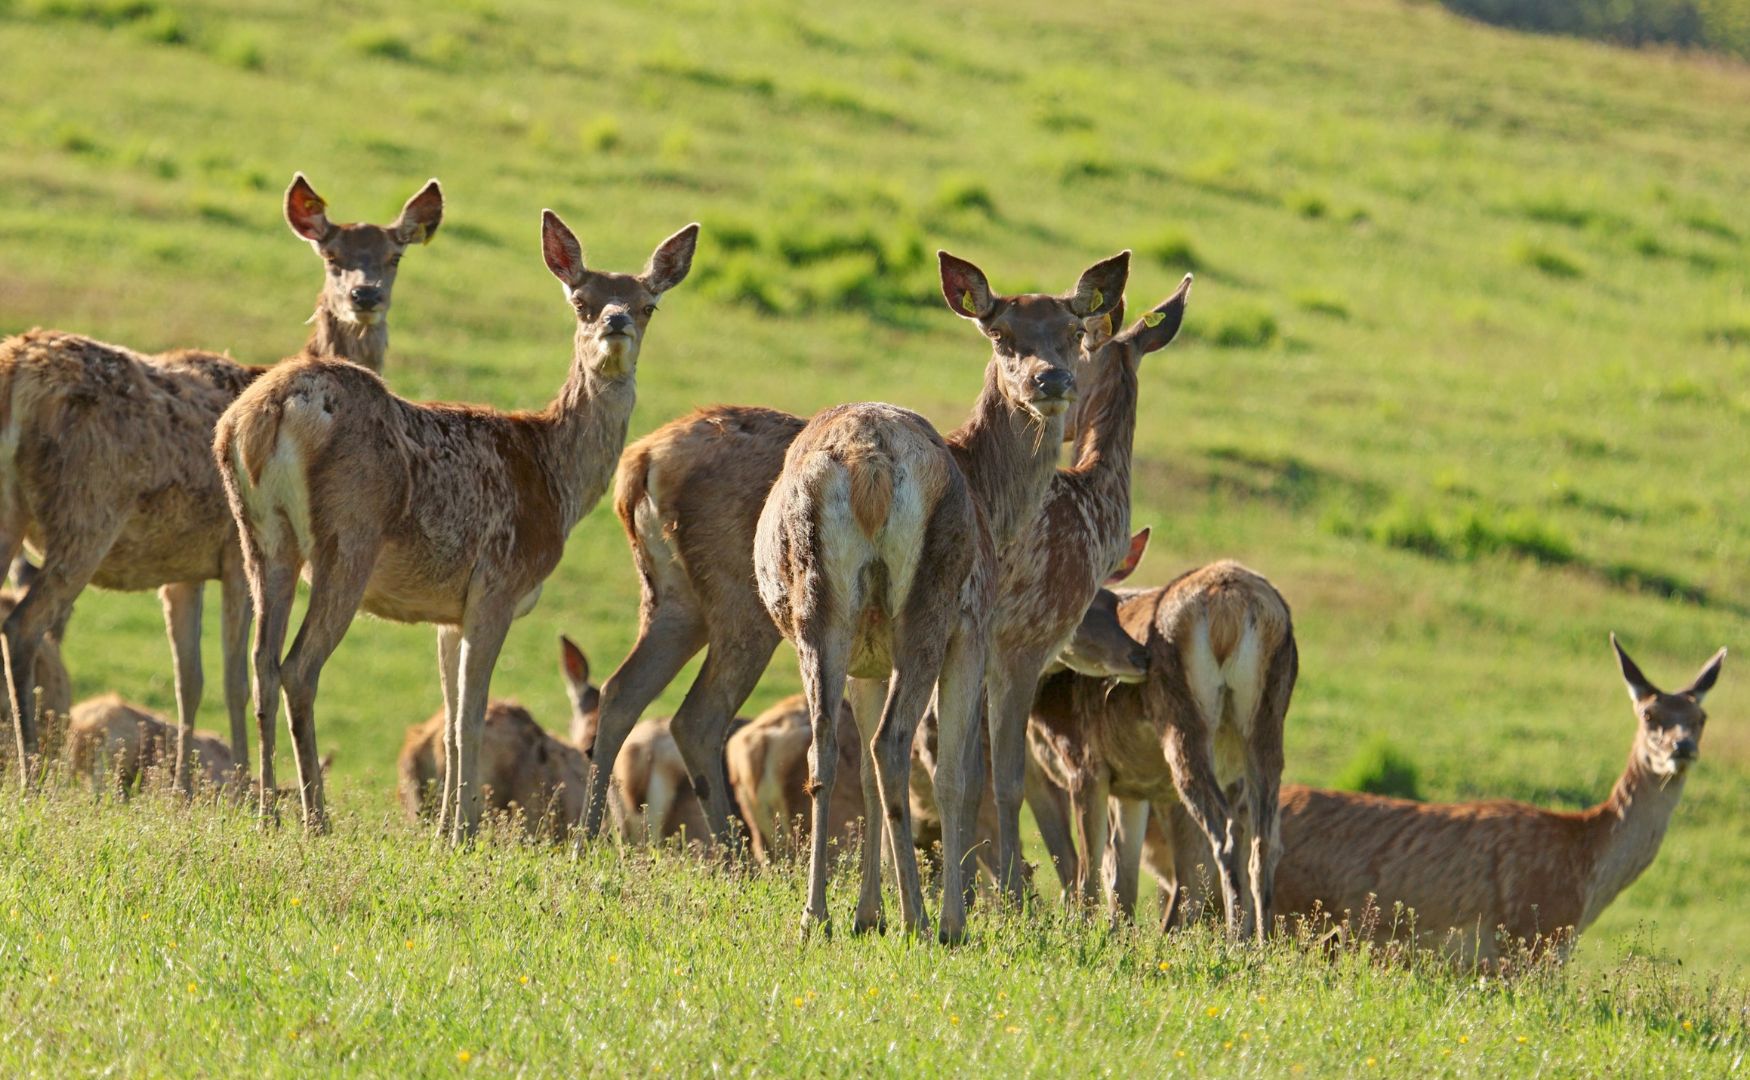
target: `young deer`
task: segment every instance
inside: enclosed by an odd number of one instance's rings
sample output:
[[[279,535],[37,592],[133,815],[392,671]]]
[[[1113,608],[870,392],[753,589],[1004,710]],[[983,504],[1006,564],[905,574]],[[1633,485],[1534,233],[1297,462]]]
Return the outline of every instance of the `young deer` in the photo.
[[[1231,934],[1263,936],[1270,926],[1276,865],[1282,853],[1278,808],[1284,720],[1299,666],[1289,607],[1267,580],[1234,562],[1217,562],[1189,572],[1163,587],[1125,592],[1097,603],[1113,603],[1121,625],[1150,651],[1148,678],[1131,687],[1065,672],[1043,681],[1034,707],[1032,744],[1046,772],[1073,797],[1082,848],[1076,879],[1084,896],[1092,894],[1094,868],[1103,864],[1109,824],[1108,796],[1116,800],[1114,909],[1128,917],[1133,914],[1137,874],[1150,807],[1181,803],[1211,849]]]
[[[728,738],[725,752],[727,779],[743,820],[747,823],[749,843],[755,860],[767,864],[794,856],[802,850],[796,823],[810,812],[807,759],[813,734],[805,696],[797,694],[782,699]],[[844,850],[850,850],[861,833],[862,800],[860,789],[844,783],[836,787],[828,810],[828,834]],[[845,777],[860,776],[861,752],[850,704],[842,702],[838,717],[838,768]]]
[[[1102,582],[1126,555],[1129,533],[1131,460],[1138,401],[1137,369],[1143,357],[1170,344],[1182,324],[1192,280],[1188,274],[1175,292],[1127,329],[1122,329],[1122,303],[1109,315],[1090,321],[1087,348],[1091,378],[1077,417],[1076,457],[1073,466],[1055,473],[1044,501],[1016,544],[1027,556],[1002,560],[990,661],[986,674],[998,836],[999,881],[1010,898],[1019,899],[1022,890],[1019,817],[1025,786],[1028,720],[1043,669],[1075,632]]]
[[[1627,765],[1606,801],[1581,812],[1552,811],[1512,801],[1429,804],[1365,794],[1287,786],[1282,789],[1283,856],[1275,878],[1278,912],[1316,922],[1335,918],[1346,934],[1410,940],[1462,966],[1494,968],[1520,954],[1563,953],[1653,861],[1680,798],[1708,717],[1701,705],[1718,678],[1726,650],[1720,649],[1687,686],[1669,694],[1650,683],[1612,635],[1611,642],[1637,719]],[[1178,879],[1196,885],[1181,853]]]
[[[573,360],[557,399],[540,412],[503,412],[480,406],[411,403],[390,393],[375,374],[352,364],[309,358],[281,365],[252,385],[218,421],[214,451],[238,528],[259,624],[254,638],[255,710],[260,735],[262,783],[271,788],[274,711],[283,685],[296,755],[305,825],[319,831],[326,827],[321,777],[315,770],[314,698],[321,669],[359,609],[396,621],[438,623],[439,669],[445,697],[447,764],[439,827],[457,843],[475,834],[482,808],[477,765],[491,674],[511,621],[533,607],[573,525],[599,500],[625,436],[635,394],[634,374],[644,332],[661,296],[685,280],[699,230],[692,224],[658,245],[643,273],[633,275],[588,270],[574,234],[549,210],[542,225],[543,255],[577,313]],[[312,584],[307,615],[288,653],[281,657],[297,576],[307,566]]]
[[[108,787],[125,799],[144,771],[170,761],[181,737],[177,728],[151,712],[125,702],[119,695],[111,694],[79,703],[71,709],[66,744],[69,765],[73,775],[89,779],[95,792]],[[203,785],[217,790],[238,780],[233,757],[222,738],[214,732],[197,730],[193,733],[191,752],[199,763]]]
[[[1126,283],[1128,252],[1095,265],[1066,296],[997,296],[975,265],[940,253],[943,293],[955,311],[976,321],[994,344],[983,391],[968,422],[944,439],[922,416],[894,406],[870,403],[839,406],[816,415],[792,442],[758,521],[753,562],[761,599],[780,630],[797,648],[813,729],[809,776],[814,800],[809,897],[803,922],[831,929],[825,902],[828,807],[836,769],[836,716],[848,676],[854,715],[875,767],[864,771],[865,827],[857,930],[881,926],[881,838],[885,830],[900,887],[901,914],[908,931],[928,931],[911,831],[908,793],[913,737],[933,693],[937,695],[941,757],[935,780],[944,820],[944,896],[939,936],[949,943],[964,938],[967,830],[976,807],[977,733],[999,561],[1036,513],[1050,483],[1075,387],[1074,364],[1081,352],[1082,322],[1113,310]]]
[[[174,660],[180,730],[176,772],[179,787],[189,786],[184,768],[203,683],[199,644],[203,582],[217,578],[223,594],[222,641],[232,746],[240,761],[246,750],[247,673],[244,646],[250,619],[247,583],[211,447],[215,422],[227,406],[264,371],[209,352],[184,351],[148,356],[78,335],[38,329],[0,342],[0,566],[11,562],[25,542],[42,558],[41,570],[3,626],[21,702],[30,700],[32,664],[46,633],[59,638],[76,598],[88,584],[119,590],[159,589]],[[322,201],[299,173],[286,193],[286,217],[294,231],[309,240],[330,268],[304,356],[334,355],[380,369],[387,342],[386,314],[399,258],[408,245],[429,240],[442,218],[442,196],[435,179],[411,199],[392,225],[333,225],[326,218]],[[36,746],[33,717],[20,717],[27,750]]]
[[[599,830],[608,800],[604,777],[610,775],[621,744],[641,714],[702,647],[707,656],[673,721],[673,733],[705,804],[708,821],[719,838],[727,837],[731,803],[728,779],[722,771],[727,726],[757,685],[781,639],[754,587],[752,569],[754,532],[767,495],[782,469],[786,451],[805,424],[802,418],[771,409],[745,406],[715,406],[672,421],[627,448],[617,472],[615,507],[628,537],[642,589],[639,633],[633,649],[603,687],[602,722],[584,834]],[[1058,300],[1038,295],[1004,298],[1001,326],[980,327],[1005,336],[1004,348],[1018,353],[1077,351],[1065,326],[1049,318],[1009,317],[1047,309]],[[1116,305],[1128,262],[1121,256],[1090,270],[1090,289],[1104,289],[1103,298]],[[968,289],[950,297],[957,312]],[[1039,446],[1040,452],[1055,457],[1056,447]]]

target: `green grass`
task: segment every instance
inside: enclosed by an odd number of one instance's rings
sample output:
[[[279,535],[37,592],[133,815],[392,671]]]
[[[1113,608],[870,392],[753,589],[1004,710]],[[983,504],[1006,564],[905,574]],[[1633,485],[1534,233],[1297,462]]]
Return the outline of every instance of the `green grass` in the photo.
[[[952,425],[976,393],[984,349],[974,330],[942,309],[930,267],[937,246],[977,260],[1001,290],[1069,288],[1080,268],[1121,247],[1137,248],[1128,302],[1137,311],[1199,273],[1182,341],[1144,363],[1135,520],[1155,529],[1141,584],[1226,555],[1268,572],[1295,608],[1303,671],[1287,731],[1288,779],[1321,783],[1379,734],[1406,750],[1427,798],[1516,797],[1570,809],[1606,795],[1632,731],[1605,639],[1615,628],[1655,680],[1678,685],[1719,645],[1742,646],[1750,568],[1744,192],[1750,184],[1750,74],[1739,68],[1482,27],[1427,4],[1245,0],[1164,16],[1151,4],[919,4],[825,17],[801,6],[664,0],[653,8],[362,1],[339,23],[283,2],[0,2],[0,332],[51,324],[150,349],[199,345],[264,362],[295,351],[322,271],[281,222],[278,191],[302,168],[341,219],[385,220],[431,174],[450,196],[444,228],[402,266],[387,379],[406,396],[537,406],[560,384],[572,322],[536,250],[539,208],[563,212],[597,266],[634,270],[673,228],[705,222],[694,278],[665,300],[642,359],[635,435],[707,401],[759,402],[806,413],[847,399],[892,399]],[[1600,1004],[1613,979],[1677,980],[1688,1012],[1713,976],[1740,987],[1750,935],[1740,907],[1750,855],[1750,693],[1729,660],[1699,764],[1658,861],[1582,941],[1569,982],[1496,995],[1435,979],[1275,956],[1218,960],[1218,949],[978,916],[979,945],[961,954],[850,942],[795,953],[798,883],[785,876],[723,882],[668,859],[653,867],[524,851],[451,856],[390,825],[393,757],[404,729],[438,707],[431,630],[359,620],[324,674],[319,731],[336,764],[340,834],[321,843],[256,835],[230,818],[109,810],[59,835],[60,802],[4,809],[2,891],[29,897],[43,940],[7,937],[14,972],[85,972],[78,996],[9,977],[16,1056],[76,1028],[79,1062],[97,1063],[132,1029],[131,1071],[229,1071],[308,1054],[364,1072],[453,1065],[455,1050],[539,1028],[545,1070],[645,1051],[676,1067],[700,1049],[701,1015],[722,1025],[721,1058],[773,1053],[796,1071],[825,1071],[839,1047],[896,1070],[957,1045],[979,1066],[1052,1065],[1062,1047],[1223,1071],[1280,1072],[1290,1058],[1218,1058],[1197,1010],[1224,1007],[1323,1071],[1360,1071],[1367,1056],[1427,1072],[1456,1030],[1559,1073],[1688,1068],[1703,1048],[1655,1008],[1618,1014]],[[514,628],[493,685],[558,728],[566,715],[554,640],[569,631],[607,673],[631,644],[637,588],[618,526],[604,505],[581,522],[539,608]],[[151,596],[88,594],[79,603],[65,650],[81,695],[112,689],[161,710],[174,700],[158,605]],[[946,992],[1004,985],[1006,962],[1079,1028],[1073,1037],[942,1026]],[[674,909],[699,912],[681,929],[651,930],[651,957],[691,956],[714,991],[673,1006],[676,983],[618,979],[576,962]],[[176,963],[148,953],[122,897],[147,898],[214,945]],[[437,911],[427,922],[358,915],[288,939],[292,888],[316,910]],[[867,986],[919,988],[929,1010],[864,1014],[851,1003]],[[767,1002],[831,994],[832,1039]],[[451,936],[418,967],[393,951],[420,924]],[[748,709],[796,689],[794,658],[783,650]],[[300,1008],[327,1016],[335,1041],[292,1046]],[[1182,947],[1196,958],[1158,980],[1143,959]],[[219,726],[217,641],[208,641],[208,726]],[[1523,1058],[1455,1056],[1452,1070],[1495,1073]],[[538,959],[548,986],[531,1000],[511,976]]]

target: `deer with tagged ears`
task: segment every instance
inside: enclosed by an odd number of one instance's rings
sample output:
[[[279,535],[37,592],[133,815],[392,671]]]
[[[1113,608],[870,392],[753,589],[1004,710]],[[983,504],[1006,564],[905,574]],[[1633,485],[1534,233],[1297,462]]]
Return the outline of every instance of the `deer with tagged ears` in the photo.
[[[761,599],[773,621],[797,649],[813,727],[809,774],[814,804],[805,927],[831,928],[825,900],[828,810],[836,769],[836,717],[848,677],[854,715],[873,766],[864,771],[865,829],[856,930],[882,927],[881,845],[885,835],[898,879],[902,920],[911,933],[928,932],[909,815],[909,782],[913,737],[934,694],[940,723],[940,764],[934,780],[943,818],[944,874],[940,938],[947,943],[964,938],[968,848],[982,762],[977,735],[1000,562],[1037,512],[1054,475],[1068,410],[1074,400],[1084,321],[1110,311],[1120,299],[1128,270],[1128,252],[1094,265],[1064,296],[994,294],[979,268],[944,252],[939,254],[943,292],[952,310],[976,322],[994,346],[983,389],[967,422],[944,438],[919,414],[878,402],[844,405],[817,414],[792,441],[757,524],[753,562]]]
[[[123,591],[158,589],[174,658],[180,731],[176,770],[178,786],[187,789],[186,763],[203,683],[199,645],[203,582],[218,578],[223,596],[222,642],[232,747],[240,759],[246,750],[248,588],[230,514],[210,449],[217,417],[267,368],[247,366],[212,352],[184,351],[147,355],[82,336],[38,329],[0,342],[0,565],[11,563],[26,543],[41,560],[41,569],[4,626],[20,701],[31,699],[31,668],[46,633],[59,638],[78,596],[88,584]],[[442,195],[435,179],[411,199],[389,226],[328,223],[322,201],[299,173],[286,193],[285,212],[293,231],[309,240],[330,267],[303,357],[334,355],[378,370],[387,346],[386,313],[400,255],[410,243],[428,241],[442,219]],[[35,747],[34,720],[20,717],[26,749]],[[352,298],[368,284],[371,295]]]
[[[1521,955],[1562,954],[1653,861],[1677,806],[1708,718],[1702,703],[1717,681],[1726,650],[1721,648],[1684,688],[1668,694],[1651,683],[1611,635],[1611,642],[1637,721],[1627,764],[1606,800],[1586,810],[1564,813],[1506,800],[1451,804],[1429,804],[1368,794],[1288,786],[1282,789],[1283,856],[1275,878],[1278,913],[1309,920],[1316,928],[1333,919],[1343,935],[1407,939],[1461,967],[1500,969]],[[1170,821],[1163,862],[1192,909],[1200,902],[1201,852],[1172,844],[1183,828]]]
[[[562,554],[565,537],[603,493],[625,436],[635,396],[635,370],[646,330],[660,298],[688,276],[699,228],[691,224],[661,243],[638,275],[590,270],[573,234],[550,209],[542,214],[542,252],[575,312],[575,337],[568,373],[557,397],[542,411],[503,412],[483,406],[411,403],[390,393],[374,372],[335,360],[303,359],[282,365],[255,382],[220,419],[213,449],[238,528],[258,618],[253,659],[263,784],[272,787],[273,717],[283,688],[297,762],[304,821],[309,830],[326,828],[325,802],[316,761],[314,705],[320,671],[360,608],[387,620],[437,623],[439,671],[445,699],[446,772],[438,828],[459,843],[475,834],[482,810],[478,760],[493,667],[512,620],[530,611]],[[289,651],[282,655],[297,578],[304,569],[312,581],[306,617]]]

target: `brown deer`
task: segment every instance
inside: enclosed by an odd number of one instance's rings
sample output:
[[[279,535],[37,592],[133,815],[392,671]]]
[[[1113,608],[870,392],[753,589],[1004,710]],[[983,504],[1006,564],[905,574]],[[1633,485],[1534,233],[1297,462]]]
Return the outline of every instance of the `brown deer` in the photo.
[[[264,786],[271,787],[274,712],[283,685],[296,756],[306,828],[325,830],[326,816],[315,746],[314,701],[319,672],[360,608],[394,621],[438,623],[439,667],[445,699],[447,764],[438,825],[457,843],[475,834],[482,808],[478,763],[491,674],[511,621],[531,609],[573,526],[601,496],[624,440],[635,395],[635,369],[644,334],[661,297],[687,277],[699,228],[691,224],[660,244],[641,274],[587,270],[577,238],[548,210],[541,226],[543,255],[577,313],[570,371],[556,399],[541,411],[503,412],[480,406],[412,403],[391,394],[375,374],[353,364],[310,358],[283,364],[254,383],[218,421],[214,451],[237,524],[259,623],[254,637],[255,702]],[[307,566],[312,584],[307,614],[290,651],[281,658],[297,577]]]
[[[76,598],[88,584],[115,590],[159,589],[173,654],[180,729],[176,783],[188,787],[184,769],[203,683],[199,644],[203,582],[218,578],[223,596],[222,641],[232,746],[240,760],[246,749],[248,590],[234,530],[210,449],[216,420],[237,395],[265,371],[211,352],[183,351],[150,356],[81,336],[37,329],[0,342],[0,566],[11,562],[25,543],[41,558],[41,570],[3,626],[21,702],[31,699],[31,668],[46,633],[59,638]],[[442,194],[435,179],[414,196],[391,225],[334,225],[327,220],[322,200],[299,173],[286,193],[285,214],[294,232],[310,241],[329,268],[304,356],[333,355],[377,369],[387,344],[386,316],[400,255],[411,243],[428,241],[442,218]],[[35,723],[29,716],[19,718],[27,750],[35,749]]]
[[[145,771],[173,761],[180,735],[177,726],[113,693],[79,703],[70,712],[66,748],[70,769],[75,776],[89,778],[96,792],[108,787],[124,799]],[[198,765],[202,785],[215,790],[237,781],[234,759],[222,737],[210,731],[198,730],[193,733],[191,751]]]
[[[1093,894],[1094,868],[1103,865],[1109,825],[1115,840],[1114,910],[1127,917],[1133,914],[1137,876],[1149,807],[1181,803],[1211,849],[1230,933],[1262,937],[1270,925],[1276,864],[1282,853],[1278,809],[1284,722],[1299,665],[1288,605],[1268,581],[1237,563],[1223,561],[1198,568],[1159,588],[1126,591],[1096,603],[1113,603],[1121,626],[1150,650],[1147,680],[1131,687],[1064,672],[1042,681],[1033,711],[1032,745],[1050,779],[1072,794],[1082,847],[1075,879],[1084,897]],[[1122,807],[1115,826],[1109,816],[1109,796]]]
[[[589,681],[587,656],[568,638],[561,637],[561,668],[572,703],[569,740],[561,740],[543,729],[526,709],[510,701],[493,701],[488,708],[480,756],[481,785],[489,810],[519,816],[530,839],[562,839],[581,816],[587,767],[596,728],[599,691]],[[610,809],[625,841],[650,844],[682,834],[689,840],[709,839],[703,814],[665,720],[648,720],[636,727],[615,767],[616,788]],[[425,818],[437,811],[436,788],[445,771],[444,714],[440,711],[426,722],[409,728],[398,761],[399,797],[410,817]]]
[[[1721,648],[1686,687],[1668,694],[1651,683],[1611,635],[1612,645],[1637,721],[1627,765],[1606,801],[1579,812],[1552,811],[1513,801],[1431,804],[1374,795],[1290,786],[1282,788],[1283,855],[1275,880],[1278,912],[1308,920],[1317,928],[1334,918],[1344,935],[1410,941],[1464,967],[1497,968],[1522,956],[1565,955],[1573,942],[1653,861],[1679,801],[1708,717],[1701,704],[1717,680],[1726,650]],[[1191,868],[1179,853],[1176,876],[1195,890],[1200,852],[1192,852]]]
[[[672,421],[631,445],[622,457],[616,479],[615,509],[627,533],[642,589],[639,633],[633,649],[603,687],[602,718],[584,834],[595,835],[608,807],[604,776],[610,776],[621,744],[641,714],[702,647],[707,656],[673,721],[673,733],[705,803],[708,821],[719,838],[728,837],[731,803],[728,776],[722,772],[727,726],[757,685],[781,639],[753,586],[752,557],[755,529],[765,499],[782,468],[786,450],[804,426],[804,419],[769,408],[717,405]],[[999,330],[1012,350],[1060,350],[1067,335],[1049,320],[1036,322],[1010,320]],[[1049,297],[1021,296],[1005,302],[1041,305]],[[1122,255],[1116,262],[1120,287],[1127,262]],[[1104,299],[1118,300],[1108,281]]]
[[[887,404],[842,405],[816,415],[793,440],[758,521],[753,562],[761,599],[782,633],[797,647],[813,728],[809,776],[814,803],[809,896],[803,923],[831,930],[825,902],[828,809],[836,766],[836,715],[849,677],[853,712],[874,767],[864,772],[865,832],[856,930],[881,926],[881,839],[885,832],[897,872],[902,920],[914,934],[928,931],[911,830],[908,793],[913,737],[933,694],[937,700],[941,757],[934,781],[944,820],[944,896],[939,936],[948,943],[964,938],[967,828],[976,810],[977,734],[999,561],[1037,512],[1055,473],[1086,320],[1113,310],[1127,277],[1128,252],[1091,267],[1071,292],[1063,296],[996,296],[979,268],[944,252],[939,254],[943,292],[953,310],[977,322],[994,346],[981,395],[968,422],[945,439],[920,415]]]
[[[1019,815],[1025,789],[1028,720],[1043,670],[1072,637],[1101,584],[1125,557],[1132,540],[1129,529],[1131,456],[1137,415],[1138,367],[1143,357],[1170,344],[1182,324],[1193,278],[1187,274],[1175,292],[1131,326],[1122,330],[1122,303],[1109,315],[1090,321],[1088,341],[1090,385],[1078,412],[1075,464],[1054,475],[1044,502],[1016,543],[1028,556],[1002,561],[987,681],[993,781],[997,817],[999,881],[1007,895],[1018,900],[1022,892]]]
[[[33,684],[40,697],[41,711],[65,717],[69,716],[72,705],[72,693],[70,677],[64,663],[58,637],[51,633],[44,636],[40,642],[33,668]],[[0,589],[0,622],[16,608],[23,594],[19,591],[9,588]],[[21,588],[26,587],[37,569],[28,563],[21,563],[24,569],[20,582]]]
[[[727,779],[742,818],[747,823],[749,843],[755,860],[767,864],[793,857],[803,849],[796,823],[808,815],[811,805],[807,791],[807,758],[813,734],[805,697],[796,693],[777,702],[728,738],[725,751]],[[841,850],[850,850],[861,833],[862,801],[860,789],[847,783],[836,787],[828,811],[828,833]],[[838,766],[844,777],[860,777],[861,750],[850,705],[842,702],[838,718]]]

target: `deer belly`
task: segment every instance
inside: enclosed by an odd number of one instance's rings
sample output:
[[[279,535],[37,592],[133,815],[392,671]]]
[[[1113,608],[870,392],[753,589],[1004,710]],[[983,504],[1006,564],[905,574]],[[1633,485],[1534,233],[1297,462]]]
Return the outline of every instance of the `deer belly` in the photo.
[[[167,583],[210,580],[220,577],[222,542],[230,533],[224,528],[192,533],[169,518],[155,520],[137,516],[112,545],[91,581],[100,588],[127,591],[154,589]]]
[[[390,546],[380,555],[371,575],[361,607],[372,615],[393,621],[414,623],[421,622],[456,625],[462,623],[468,577],[465,571],[444,573]]]

